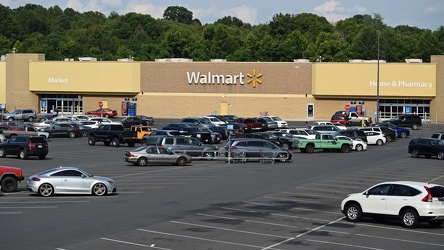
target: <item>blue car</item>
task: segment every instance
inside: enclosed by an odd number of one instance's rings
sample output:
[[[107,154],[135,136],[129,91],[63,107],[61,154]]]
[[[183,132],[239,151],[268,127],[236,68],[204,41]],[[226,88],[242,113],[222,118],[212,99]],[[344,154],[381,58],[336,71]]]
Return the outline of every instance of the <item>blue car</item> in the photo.
[[[383,123],[378,126],[385,127],[387,127],[392,129],[396,131],[398,139],[399,138],[405,138],[409,136],[410,136],[411,132],[410,129],[402,127],[400,127],[394,124],[390,123]]]

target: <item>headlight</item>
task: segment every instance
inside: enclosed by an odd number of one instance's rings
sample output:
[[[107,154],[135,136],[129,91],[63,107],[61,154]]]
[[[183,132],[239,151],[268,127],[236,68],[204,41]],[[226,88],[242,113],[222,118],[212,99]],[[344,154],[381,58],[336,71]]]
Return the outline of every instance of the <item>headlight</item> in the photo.
[[[108,183],[112,185],[116,182],[109,180],[108,179]]]

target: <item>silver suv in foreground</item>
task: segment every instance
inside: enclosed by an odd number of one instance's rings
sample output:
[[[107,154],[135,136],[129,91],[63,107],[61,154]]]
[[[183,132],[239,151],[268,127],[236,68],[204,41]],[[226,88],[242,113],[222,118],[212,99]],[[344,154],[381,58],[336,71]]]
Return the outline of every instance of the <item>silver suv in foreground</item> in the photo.
[[[37,119],[37,115],[35,111],[32,109],[16,109],[9,113],[2,114],[2,120],[10,120],[8,121],[21,120],[31,122]]]

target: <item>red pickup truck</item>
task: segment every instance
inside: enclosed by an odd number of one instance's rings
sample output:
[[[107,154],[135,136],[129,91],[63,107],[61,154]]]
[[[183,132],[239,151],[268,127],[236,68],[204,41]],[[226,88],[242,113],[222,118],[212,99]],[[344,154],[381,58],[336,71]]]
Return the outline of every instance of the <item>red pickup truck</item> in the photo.
[[[248,126],[247,127],[247,128],[243,130],[246,132],[258,132],[263,130],[263,124],[260,122],[255,118],[238,118],[237,122],[242,123]]]
[[[11,167],[5,166],[0,166],[0,187],[2,192],[13,192],[17,190],[18,182],[19,182],[25,179],[20,168]]]

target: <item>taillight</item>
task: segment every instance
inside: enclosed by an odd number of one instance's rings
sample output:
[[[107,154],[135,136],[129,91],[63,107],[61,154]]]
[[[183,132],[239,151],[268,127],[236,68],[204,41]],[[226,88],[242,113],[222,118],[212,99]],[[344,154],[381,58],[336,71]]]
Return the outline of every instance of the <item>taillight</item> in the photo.
[[[134,157],[134,154],[130,153],[127,155],[130,157]]]
[[[28,147],[34,147],[38,145],[35,143],[28,143],[28,145],[27,143]]]
[[[423,187],[426,189],[427,193],[427,195],[421,200],[424,202],[432,202],[432,195],[428,187]]]
[[[40,178],[34,177],[30,180],[38,182],[40,181]]]

